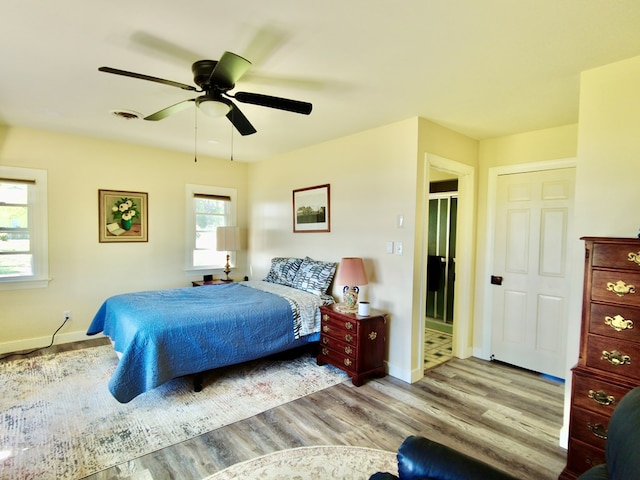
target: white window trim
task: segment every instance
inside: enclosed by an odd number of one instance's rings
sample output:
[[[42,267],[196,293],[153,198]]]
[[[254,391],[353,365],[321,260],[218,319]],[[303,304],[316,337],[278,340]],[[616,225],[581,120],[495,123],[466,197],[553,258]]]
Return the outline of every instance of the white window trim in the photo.
[[[237,213],[236,209],[237,195],[236,189],[221,187],[191,184],[186,184],[186,212],[185,216],[186,220],[185,275],[189,275],[200,274],[204,271],[218,270],[222,271],[223,265],[218,268],[209,266],[201,267],[193,267],[193,249],[195,246],[195,218],[193,208],[193,200],[195,194],[226,196],[231,199],[230,203],[229,218],[232,225],[237,225]],[[234,253],[231,253],[231,264],[235,263]]]
[[[34,275],[28,276],[0,278],[0,291],[30,288],[43,288],[48,286],[50,281],[48,269],[48,240],[47,171],[38,169],[0,166],[0,177],[9,179],[34,181],[33,197],[29,197],[29,213],[33,227],[33,239],[32,250],[34,254]]]

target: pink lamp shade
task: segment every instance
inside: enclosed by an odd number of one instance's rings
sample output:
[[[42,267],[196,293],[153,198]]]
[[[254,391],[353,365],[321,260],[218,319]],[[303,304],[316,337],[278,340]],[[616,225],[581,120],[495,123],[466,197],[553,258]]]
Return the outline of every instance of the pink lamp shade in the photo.
[[[343,300],[344,304],[339,307],[343,311],[356,311],[358,307],[358,298],[359,290],[358,286],[367,285],[368,282],[362,258],[356,257],[344,257],[339,264],[335,281],[339,285],[344,285],[343,292]]]

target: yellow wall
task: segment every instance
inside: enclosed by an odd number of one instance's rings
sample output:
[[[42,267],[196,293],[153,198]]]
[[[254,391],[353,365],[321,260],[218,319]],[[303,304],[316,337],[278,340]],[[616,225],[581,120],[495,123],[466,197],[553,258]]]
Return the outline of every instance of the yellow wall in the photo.
[[[578,236],[636,237],[640,228],[640,219],[635,212],[638,201],[638,179],[640,175],[640,163],[637,156],[640,151],[640,111],[637,107],[640,103],[640,56],[584,72],[581,77],[580,112],[578,135],[578,154],[579,162],[576,174],[575,228]],[[584,263],[584,244],[579,242],[573,261],[572,296],[574,300],[570,317],[567,359],[567,368],[577,363],[580,331],[583,267]],[[571,381],[566,384],[564,440],[567,434]]]
[[[414,255],[421,228],[416,199],[423,195],[422,174],[425,153],[431,150],[473,163],[477,154],[474,141],[422,119],[413,118],[304,149],[252,165],[249,174],[250,236],[252,277],[262,279],[268,268],[270,259],[275,256],[309,256],[317,260],[337,261],[346,256],[363,256],[370,283],[361,293],[361,297],[369,299],[374,307],[390,312],[388,347],[389,373],[410,382],[413,369],[421,370],[417,364],[419,344],[415,334],[422,322],[416,316],[413,286],[416,275],[420,276],[419,257]],[[292,189],[329,183],[331,191],[331,233],[292,233]],[[404,255],[386,254],[386,242],[403,242]],[[334,285],[333,295],[339,300],[342,286]],[[399,214],[404,217],[404,226],[400,229],[397,224]]]
[[[195,164],[192,155],[89,138],[22,128],[3,128],[0,132],[0,165],[43,169],[48,171],[49,273],[52,280],[47,288],[0,291],[0,353],[48,345],[51,335],[61,323],[63,310],[72,310],[72,320],[57,334],[59,342],[81,339],[101,302],[110,295],[130,291],[187,286],[193,278],[185,276],[185,187],[186,183],[207,184],[236,188],[238,192],[238,225],[246,227],[247,195],[247,164],[200,157]],[[147,192],[149,196],[149,243],[98,243],[98,189],[109,189]],[[244,257],[239,261],[244,268]]]

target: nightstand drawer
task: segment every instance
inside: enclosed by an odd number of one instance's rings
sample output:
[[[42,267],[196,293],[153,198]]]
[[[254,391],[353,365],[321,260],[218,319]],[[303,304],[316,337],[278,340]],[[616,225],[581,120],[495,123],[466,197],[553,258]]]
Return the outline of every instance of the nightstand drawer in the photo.
[[[573,472],[577,474],[581,474],[594,466],[605,463],[605,455],[603,449],[580,441],[572,438],[568,448],[567,467]]]
[[[356,352],[356,347],[353,341],[351,343],[343,342],[334,338],[328,336],[322,335],[321,342],[321,347],[326,347],[349,356],[355,356]]]

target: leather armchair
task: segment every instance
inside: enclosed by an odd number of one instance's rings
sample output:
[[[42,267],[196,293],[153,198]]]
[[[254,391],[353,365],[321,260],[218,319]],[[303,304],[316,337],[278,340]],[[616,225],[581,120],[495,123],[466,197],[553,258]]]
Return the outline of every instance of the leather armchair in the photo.
[[[515,480],[515,478],[487,464],[452,449],[446,446],[423,437],[411,436],[404,440],[397,453],[399,478],[389,473],[377,473],[370,477],[370,480],[409,480],[415,479],[436,480]]]

